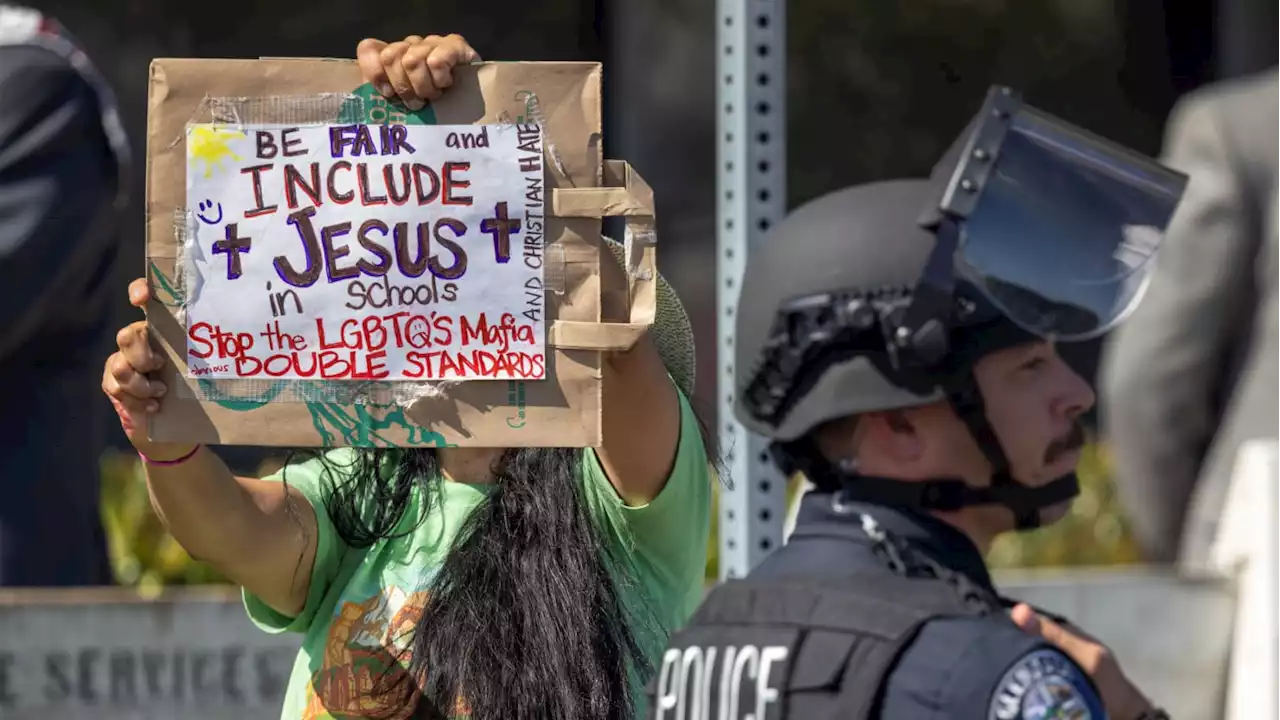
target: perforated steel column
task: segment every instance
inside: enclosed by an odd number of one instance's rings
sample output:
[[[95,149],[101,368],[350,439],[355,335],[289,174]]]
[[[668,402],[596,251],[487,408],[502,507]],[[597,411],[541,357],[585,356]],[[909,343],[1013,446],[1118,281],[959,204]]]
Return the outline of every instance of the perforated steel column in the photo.
[[[717,281],[719,356],[719,443],[733,488],[722,491],[719,522],[720,579],[745,576],[766,554],[781,544],[785,507],[785,480],[765,455],[765,443],[737,423],[732,408],[736,368],[734,364],[734,315],[747,253],[785,213],[785,68],[785,0],[717,0],[718,48],[718,243]]]

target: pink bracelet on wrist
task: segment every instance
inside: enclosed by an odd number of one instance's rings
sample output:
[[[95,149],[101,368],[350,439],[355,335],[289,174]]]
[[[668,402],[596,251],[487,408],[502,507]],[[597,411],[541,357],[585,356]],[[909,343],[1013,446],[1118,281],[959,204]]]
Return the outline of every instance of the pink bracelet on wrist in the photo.
[[[204,446],[198,443],[190,452],[176,459],[170,460],[157,460],[150,458],[140,451],[138,451],[138,455],[145,463],[157,466],[175,466],[186,462],[196,455]]]

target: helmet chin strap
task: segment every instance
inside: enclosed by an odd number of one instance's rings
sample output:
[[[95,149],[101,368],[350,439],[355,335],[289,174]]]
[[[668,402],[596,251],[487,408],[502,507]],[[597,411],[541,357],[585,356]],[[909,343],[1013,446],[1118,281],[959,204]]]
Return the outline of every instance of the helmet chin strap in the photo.
[[[986,417],[981,395],[975,380],[970,374],[953,388],[948,397],[953,409],[966,425],[993,469],[990,486],[974,487],[960,479],[938,479],[915,481],[860,475],[853,466],[838,467],[826,461],[809,440],[804,439],[785,444],[775,443],[770,447],[774,460],[785,474],[801,471],[819,488],[829,491],[840,490],[842,500],[934,511],[954,511],[967,507],[991,505],[1001,505],[1013,511],[1017,531],[1031,530],[1042,526],[1040,510],[1072,499],[1080,493],[1076,473],[1070,473],[1039,487],[1032,487],[1019,482],[1010,475],[1008,461],[998,440]]]
[[[1028,486],[1013,478],[1009,471],[1009,463],[1002,446],[987,417],[980,389],[971,371],[950,389],[948,400],[957,416],[964,422],[992,469],[989,491],[994,501],[1009,508],[1014,513],[1016,529],[1021,531],[1039,528],[1042,524],[1040,510],[1076,497],[1079,492],[1078,477],[1072,472],[1039,487]]]

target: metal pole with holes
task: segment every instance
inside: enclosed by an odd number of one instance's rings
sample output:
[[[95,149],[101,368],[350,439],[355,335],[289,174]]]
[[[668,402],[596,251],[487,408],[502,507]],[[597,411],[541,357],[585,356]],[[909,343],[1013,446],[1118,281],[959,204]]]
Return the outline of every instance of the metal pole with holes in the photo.
[[[718,49],[717,64],[718,137],[717,322],[718,347],[719,445],[732,488],[722,486],[719,523],[719,579],[743,577],[768,553],[782,544],[786,481],[767,457],[763,439],[747,432],[734,418],[733,401],[735,383],[734,344],[735,311],[747,253],[786,212],[785,100],[786,96],[785,0],[717,0]]]

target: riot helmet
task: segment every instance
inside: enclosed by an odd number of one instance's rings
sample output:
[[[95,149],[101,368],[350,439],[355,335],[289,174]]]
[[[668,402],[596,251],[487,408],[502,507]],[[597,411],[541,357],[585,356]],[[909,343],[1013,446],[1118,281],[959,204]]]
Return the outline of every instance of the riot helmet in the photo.
[[[736,319],[736,415],[747,428],[770,439],[770,453],[785,473],[801,471],[820,489],[838,490],[848,499],[937,511],[997,503],[1012,510],[1019,530],[1039,526],[1041,509],[1073,498],[1079,491],[1074,473],[1033,488],[1013,478],[1001,443],[988,421],[972,367],[987,354],[1037,340],[1068,342],[1096,338],[1123,320],[1141,299],[1166,227],[1185,189],[1186,177],[1154,161],[1023,103],[1011,89],[996,86],[929,178],[878,182],[835,191],[794,210],[749,256]],[[926,405],[945,399],[961,419],[994,470],[988,487],[974,487],[955,477],[911,482],[860,476],[822,459],[809,433],[831,419]]]

